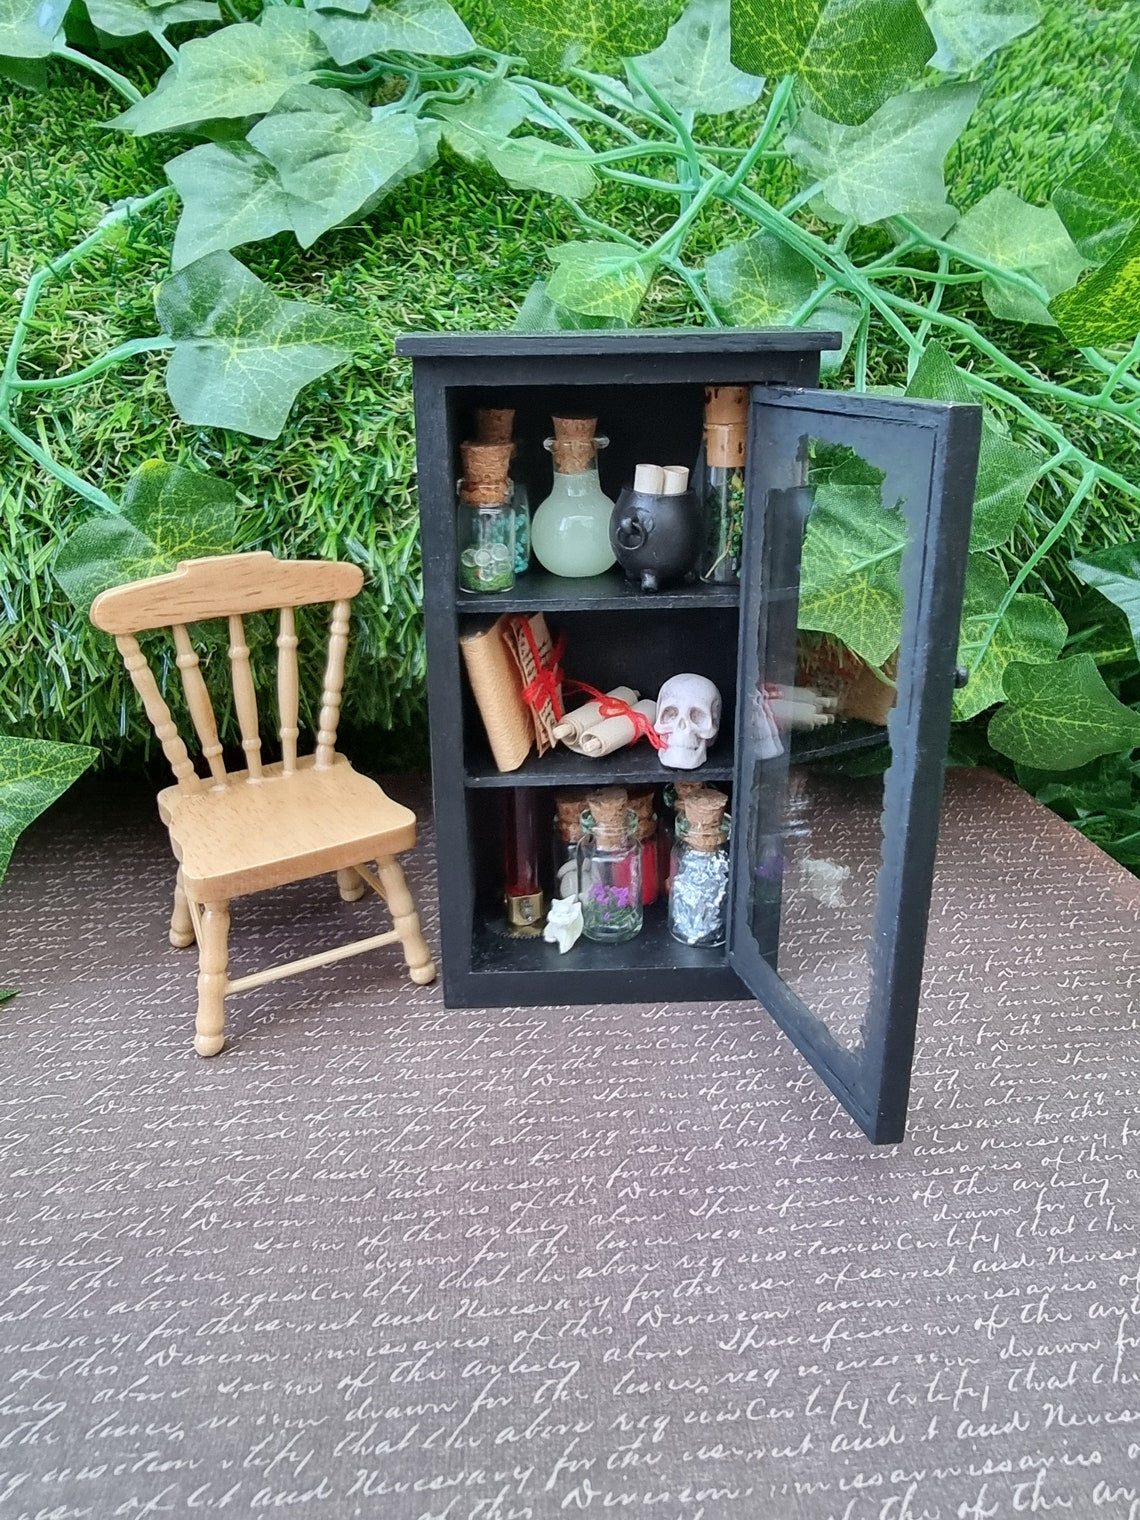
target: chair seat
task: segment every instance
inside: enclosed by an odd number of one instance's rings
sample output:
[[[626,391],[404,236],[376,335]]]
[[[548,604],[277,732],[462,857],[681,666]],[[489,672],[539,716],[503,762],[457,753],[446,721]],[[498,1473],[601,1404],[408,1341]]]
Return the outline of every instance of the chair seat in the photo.
[[[338,754],[332,767],[317,771],[312,755],[298,759],[295,773],[284,776],[280,762],[265,766],[261,781],[249,782],[245,771],[231,774],[220,787],[205,783],[196,793],[175,785],[162,791],[158,798],[160,816],[169,828],[174,855],[181,862],[185,892],[198,902],[220,901],[411,850],[417,837],[415,813],[388,797],[377,783],[355,771],[346,759]]]

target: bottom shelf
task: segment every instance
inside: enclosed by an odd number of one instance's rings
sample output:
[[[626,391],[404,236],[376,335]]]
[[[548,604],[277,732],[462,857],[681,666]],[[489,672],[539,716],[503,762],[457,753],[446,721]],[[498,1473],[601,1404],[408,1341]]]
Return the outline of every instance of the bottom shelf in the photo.
[[[564,955],[540,938],[514,939],[496,932],[486,920],[477,923],[472,934],[470,968],[449,976],[446,956],[444,962],[446,1000],[450,1006],[549,1006],[563,1004],[641,1002],[659,1000],[738,999],[750,996],[729,967],[726,947],[700,948],[680,944],[668,932],[666,902],[660,901],[647,908],[641,934],[623,944],[601,945],[582,938]]]

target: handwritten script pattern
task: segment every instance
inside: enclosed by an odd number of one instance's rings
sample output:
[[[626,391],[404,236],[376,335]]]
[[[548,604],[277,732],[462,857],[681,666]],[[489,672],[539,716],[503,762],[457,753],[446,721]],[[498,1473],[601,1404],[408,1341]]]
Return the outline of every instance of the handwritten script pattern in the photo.
[[[580,1514],[682,1520],[986,1520],[1022,1514],[1140,1520],[1140,1135],[1136,884],[1019,792],[982,775],[951,777],[908,1142],[885,1152],[870,1148],[755,1004],[445,1011],[436,989],[409,989],[394,958],[381,953],[233,1000],[230,1052],[207,1064],[190,1054],[194,958],[165,944],[171,862],[148,800],[58,808],[21,844],[4,897],[4,978],[24,991],[0,1013],[0,1511],[5,1520],[286,1515],[323,1520],[543,1520]],[[371,908],[341,906],[329,881],[236,905],[234,973],[358,933]],[[418,854],[421,901],[430,857]]]

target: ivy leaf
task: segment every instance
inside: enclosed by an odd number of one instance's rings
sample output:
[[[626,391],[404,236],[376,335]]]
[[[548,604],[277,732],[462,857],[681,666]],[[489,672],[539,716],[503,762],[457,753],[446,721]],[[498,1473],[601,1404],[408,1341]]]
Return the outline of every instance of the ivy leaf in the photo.
[[[628,323],[620,319],[585,315],[560,306],[550,299],[545,281],[538,279],[532,283],[513,324],[513,330],[522,332],[578,331],[628,327]]]
[[[677,110],[703,115],[720,115],[755,104],[764,89],[765,79],[738,70],[730,60],[730,0],[691,0],[682,15],[669,30],[664,42],[656,49],[633,60],[640,74]],[[632,92],[637,96],[637,86],[631,83]]]
[[[920,0],[927,23],[935,39],[937,49],[929,65],[944,72],[967,73],[1010,41],[1034,28],[1042,20],[1038,0]]]
[[[587,241],[564,244],[550,250],[550,257],[557,267],[547,286],[550,299],[559,305],[581,314],[618,318],[631,323],[636,315],[652,276],[652,264],[638,258],[638,251],[623,245],[599,241]]]
[[[533,136],[507,140],[488,149],[488,159],[492,167],[510,184],[519,188],[539,190],[577,200],[585,198],[596,188],[597,179],[590,165],[590,153],[554,144]]]
[[[5,876],[16,841],[23,830],[52,804],[98,757],[99,751],[91,746],[59,743],[0,735],[0,884]]]
[[[140,466],[125,487],[121,514],[105,514],[87,521],[72,533],[59,551],[52,569],[56,580],[73,605],[86,614],[96,595],[111,587],[173,570],[180,560],[231,552],[236,534],[236,494],[228,484],[211,475],[153,459]]]
[[[1041,462],[1033,451],[1018,444],[999,431],[988,421],[983,421],[970,541],[971,550],[991,549],[1006,542],[1020,518],[1029,493],[1040,474]],[[958,370],[941,344],[933,340],[928,343],[906,391],[907,396],[956,402],[970,402],[975,399],[962,372]]]
[[[343,361],[368,341],[367,327],[358,319],[307,303],[283,300],[227,252],[214,252],[168,279],[159,289],[155,307],[162,330],[175,340],[166,376],[168,395],[182,420],[195,425],[234,428],[262,438],[278,438],[299,389]]]
[[[513,46],[540,70],[556,71],[567,64],[583,63],[595,69],[613,67],[624,57],[649,51],[663,40],[670,22],[676,18],[681,5],[661,0],[581,0],[571,7],[562,0],[501,0],[495,9]]]
[[[1108,261],[1078,284],[1054,297],[1048,308],[1065,334],[1077,346],[1111,347],[1120,344],[1130,344],[1140,332],[1140,222]]]
[[[486,163],[490,144],[502,142],[526,118],[529,108],[524,96],[506,81],[495,81],[482,87],[473,95],[457,103],[438,102],[432,107],[443,122],[443,136],[450,147],[462,158],[474,164]]]
[[[1102,263],[1121,245],[1140,217],[1140,54],[1138,50],[1126,75],[1112,126],[1102,145],[1062,182],[1051,198],[1077,247],[1093,263]]]
[[[1140,540],[1125,544],[1117,544],[1071,560],[1070,565],[1073,572],[1081,581],[1093,588],[1115,605],[1125,616],[1139,656],[1140,654]]]
[[[1006,703],[990,720],[987,737],[995,749],[1019,763],[1055,771],[1073,769],[1106,754],[1118,753],[1140,745],[1140,715],[1119,701],[1108,689],[1090,655],[1078,654],[1051,665],[1012,664],[1003,677]]]
[[[825,480],[817,489],[803,545],[798,623],[800,629],[831,634],[869,664],[880,668],[899,646],[903,603],[899,572],[907,531],[900,511],[883,509],[879,487],[860,484],[844,485]]]
[[[772,77],[794,72],[818,108],[845,122],[863,122],[903,85],[920,75],[935,46],[934,39],[916,0],[731,0],[732,62],[749,73]]]
[[[176,0],[170,4],[154,6],[143,0],[85,0],[86,8],[93,26],[110,36],[123,37],[162,33],[169,25],[192,21],[216,21],[220,19],[220,11],[214,0]]]
[[[990,638],[994,618],[1010,586],[1002,568],[984,554],[973,554],[969,560],[957,662],[971,670],[967,685],[954,693],[953,714],[955,720],[965,720],[1004,700],[1003,676],[1010,664],[1052,664],[1061,656],[1068,633],[1065,621],[1056,608],[1042,597],[1017,593]]]
[[[431,56],[459,56],[470,52],[477,46],[469,31],[447,0],[396,0],[390,4],[366,5],[360,14],[352,14],[359,6],[333,4],[326,0],[306,0],[310,24],[338,65],[350,64],[375,53],[410,52]]]
[[[718,315],[730,325],[745,327],[788,326],[819,285],[815,269],[808,260],[773,235],[762,233],[720,250],[705,263],[705,277],[709,298]],[[843,296],[833,295],[827,297],[798,325],[813,330],[839,330],[843,339],[840,350],[821,353],[821,374],[837,373],[861,321],[858,305]]]
[[[1012,192],[999,187],[988,194],[960,220],[947,241],[968,256],[973,255],[1034,279],[1050,297],[1074,285],[1087,262],[1076,248],[1054,207],[1033,207]],[[982,283],[983,296],[991,312],[1000,319],[1054,326],[1056,322],[1044,302],[1031,292],[989,275]]]
[[[264,12],[260,24],[239,23],[182,44],[177,61],[163,74],[155,90],[110,123],[141,136],[218,119],[229,119],[259,115],[271,110],[292,85],[307,82],[327,55],[304,14],[288,6],[273,6]]]
[[[55,40],[59,33],[68,7],[69,0],[0,0],[0,54],[9,58],[38,59],[50,57],[54,50]]]
[[[175,236],[171,262],[176,271],[210,253],[258,240],[293,227],[293,205],[272,164],[247,144],[210,142],[193,148],[166,164],[166,173],[182,200],[183,208]]]
[[[976,104],[981,88],[980,84],[959,84],[912,92],[891,98],[862,125],[852,126],[834,122],[810,110],[803,111],[784,143],[788,153],[802,170],[818,181],[821,197],[843,217],[868,225],[916,207],[929,208],[946,200],[943,165],[947,152],[960,134]]]
[[[303,85],[286,95],[272,114],[263,118],[248,134],[248,140],[276,170],[283,191],[290,200],[292,224],[301,245],[308,248],[319,236],[379,199],[386,191],[427,162],[421,162],[421,150],[430,139],[430,154],[434,156],[436,135],[429,127],[422,141],[415,119],[403,112],[374,117],[367,107],[341,91]]]

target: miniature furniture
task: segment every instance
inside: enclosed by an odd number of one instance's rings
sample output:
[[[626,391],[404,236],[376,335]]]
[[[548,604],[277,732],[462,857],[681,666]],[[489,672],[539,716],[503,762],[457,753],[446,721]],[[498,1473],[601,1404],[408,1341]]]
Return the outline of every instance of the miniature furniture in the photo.
[[[445,999],[449,1006],[502,1006],[758,998],[876,1142],[899,1140],[904,1127],[949,718],[980,427],[979,408],[817,390],[821,351],[839,347],[839,335],[807,331],[673,331],[415,334],[398,339],[397,352],[413,358],[435,817],[447,868],[439,870]],[[591,578],[562,578],[533,565],[508,591],[471,595],[458,587],[455,520],[462,441],[473,436],[478,408],[514,408],[518,450],[512,473],[538,502],[551,487],[543,443],[553,416],[589,414],[611,442],[598,464],[602,487],[612,501],[630,483],[639,460],[689,464],[700,450],[705,386],[751,388],[741,584],[686,584],[646,595],[617,569]],[[501,899],[502,787],[539,788],[550,811],[557,788],[660,784],[685,776],[733,788],[732,873],[728,942],[724,947],[687,947],[668,935],[664,900],[646,909],[642,933],[623,945],[580,941],[564,956],[553,943],[496,933]],[[552,636],[566,635],[565,671],[603,691],[626,684],[652,696],[673,674],[692,671],[711,680],[725,699],[720,731],[699,771],[668,772],[645,742],[595,761],[560,747],[505,774],[495,764],[461,663],[461,632],[505,612],[544,613]],[[863,574],[868,598],[903,616],[887,727],[853,720],[792,738],[775,757],[760,709],[772,688],[795,689],[801,553],[816,486],[828,472],[850,492],[882,480],[882,513],[870,521]],[[874,808],[847,809],[825,767],[879,747],[886,778],[849,785],[879,788]],[[855,813],[881,818],[881,834],[850,838]]]
[[[399,941],[413,982],[429,984],[436,974],[397,856],[416,844],[415,813],[389,798],[375,782],[357,773],[335,748],[352,598],[361,590],[363,572],[349,563],[278,560],[264,552],[183,562],[174,572],[111,589],[96,598],[89,613],[94,626],[112,634],[177,781],[158,795],[159,810],[179,862],[170,931],[173,946],[199,945],[199,968],[195,1050],[203,1058],[220,1052],[224,1042],[224,1007],[228,995]],[[342,900],[355,902],[369,886],[387,903],[395,926],[390,931],[233,980],[227,978],[230,901],[237,897],[334,871]],[[240,727],[246,768],[227,773],[211,700],[188,625],[213,619],[226,619],[234,705]],[[299,689],[295,608],[332,601],[332,614],[314,754],[298,757]],[[263,763],[256,695],[243,617],[277,610],[277,695],[281,760]],[[154,629],[170,629],[185,698],[210,776],[200,778],[135,635]]]

